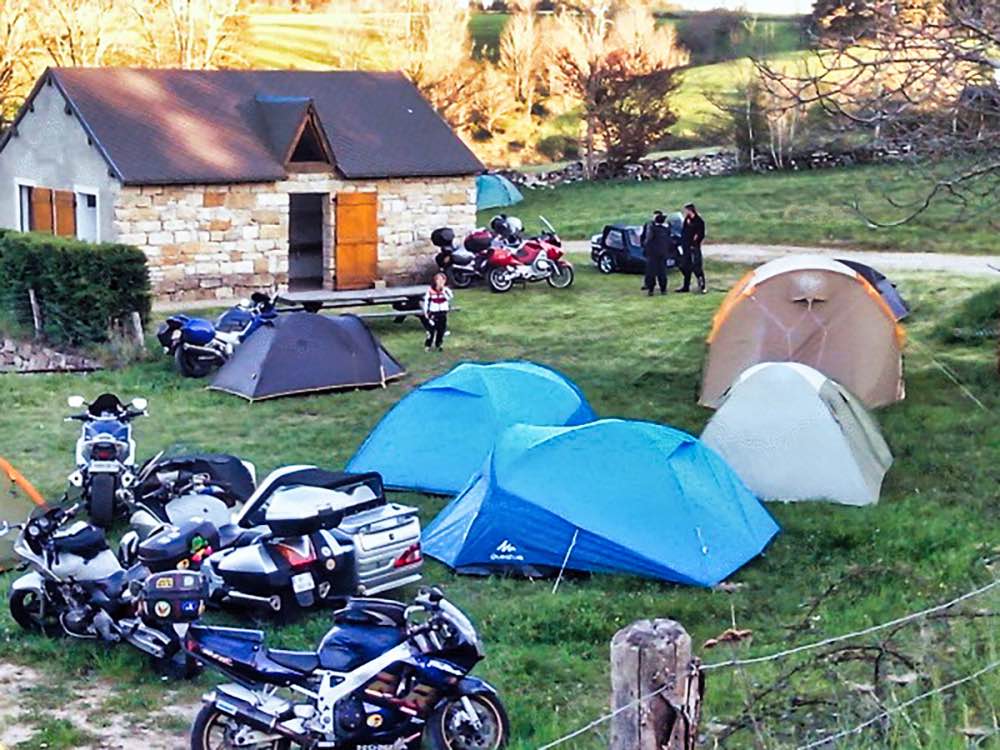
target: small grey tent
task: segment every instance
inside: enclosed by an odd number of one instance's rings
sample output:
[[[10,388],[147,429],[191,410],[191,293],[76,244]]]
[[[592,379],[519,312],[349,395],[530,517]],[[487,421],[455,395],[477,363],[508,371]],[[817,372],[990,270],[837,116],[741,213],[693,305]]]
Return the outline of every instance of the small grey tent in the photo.
[[[723,402],[700,436],[704,443],[718,452],[760,499],[803,500],[825,499],[848,505],[867,505],[877,502],[884,476],[892,462],[892,455],[875,422],[861,403],[841,386],[814,369],[799,363],[763,363],[747,369],[724,395]]]
[[[279,315],[273,324],[260,328],[238,347],[234,355],[219,371],[209,388],[235,394],[252,401],[289,395],[338,389],[384,386],[388,381],[405,375],[405,368],[386,351],[360,318],[353,315],[328,316],[302,312]]]

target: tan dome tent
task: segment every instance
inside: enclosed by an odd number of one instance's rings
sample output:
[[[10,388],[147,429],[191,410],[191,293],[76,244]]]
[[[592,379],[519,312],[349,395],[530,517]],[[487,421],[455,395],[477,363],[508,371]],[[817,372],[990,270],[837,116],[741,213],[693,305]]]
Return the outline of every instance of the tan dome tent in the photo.
[[[713,408],[718,407],[725,392],[745,369],[762,362],[792,361],[809,365],[845,387],[871,409],[903,399],[902,363],[903,331],[879,293],[852,268],[826,257],[802,255],[782,258],[766,263],[748,274],[732,288],[716,314],[708,340],[709,348],[703,376],[700,403]]]
[[[878,502],[882,481],[894,459],[874,420],[847,390],[814,369],[796,362],[758,364],[743,373],[722,398],[722,403],[702,433],[702,441],[721,455],[757,497],[768,500],[827,500],[850,505],[866,505]]]

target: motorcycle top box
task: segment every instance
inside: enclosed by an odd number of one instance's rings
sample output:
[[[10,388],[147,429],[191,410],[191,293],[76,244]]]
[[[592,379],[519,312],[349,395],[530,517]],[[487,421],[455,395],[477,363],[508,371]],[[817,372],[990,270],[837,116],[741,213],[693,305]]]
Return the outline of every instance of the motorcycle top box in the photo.
[[[150,537],[140,544],[138,550],[138,561],[155,573],[177,569],[183,570],[199,568],[202,562],[219,549],[219,532],[211,522],[203,519],[193,519],[175,527],[170,527]]]
[[[200,345],[205,345],[212,341],[215,335],[215,328],[211,322],[203,319],[195,318],[189,318],[183,326],[185,340],[191,344]]]
[[[441,227],[432,231],[431,236],[431,243],[437,247],[450,247],[453,245],[455,237],[454,230],[450,227]]]
[[[350,497],[334,490],[301,486],[282,489],[275,493],[265,513],[266,524],[276,536],[285,537],[307,535],[323,529],[333,529],[340,525],[345,515],[345,510],[353,504]]]
[[[152,575],[144,583],[139,600],[139,611],[144,620],[156,625],[182,623],[189,623],[198,619],[205,612],[207,596],[207,584],[198,572],[169,571]]]

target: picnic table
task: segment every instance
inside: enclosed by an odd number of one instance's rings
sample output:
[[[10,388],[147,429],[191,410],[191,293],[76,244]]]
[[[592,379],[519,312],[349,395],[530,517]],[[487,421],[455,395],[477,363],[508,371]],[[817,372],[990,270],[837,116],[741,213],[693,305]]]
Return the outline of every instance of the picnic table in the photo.
[[[279,294],[276,300],[282,311],[302,310],[314,313],[327,309],[389,306],[393,311],[360,313],[358,317],[392,317],[399,321],[404,320],[407,315],[422,315],[421,304],[427,285],[408,286],[389,287],[353,290],[318,290],[287,292]]]

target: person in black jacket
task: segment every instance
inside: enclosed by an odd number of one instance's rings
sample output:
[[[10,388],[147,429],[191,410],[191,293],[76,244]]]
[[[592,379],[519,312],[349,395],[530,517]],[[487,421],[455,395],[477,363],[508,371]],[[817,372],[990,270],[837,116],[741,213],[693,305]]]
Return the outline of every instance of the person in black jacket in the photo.
[[[707,290],[703,266],[703,262],[701,245],[705,237],[705,223],[693,203],[688,203],[684,208],[685,215],[683,227],[682,240],[683,255],[681,261],[681,268],[683,275],[683,286],[676,291],[681,292],[690,292],[690,281],[693,274],[698,280],[700,292],[704,294]]]
[[[652,221],[644,226],[640,240],[646,260],[645,283],[643,288],[650,297],[654,294],[655,287],[658,283],[661,294],[665,294],[667,290],[667,260],[671,250],[671,242],[669,230],[665,223],[666,218],[662,212],[656,211]]]

